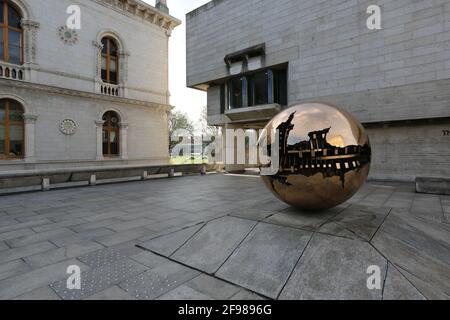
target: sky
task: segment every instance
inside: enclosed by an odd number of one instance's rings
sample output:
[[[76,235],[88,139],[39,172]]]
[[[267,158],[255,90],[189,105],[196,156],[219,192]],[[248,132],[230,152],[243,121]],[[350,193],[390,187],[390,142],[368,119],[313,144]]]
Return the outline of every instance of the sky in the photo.
[[[186,39],[185,34],[186,30],[185,21],[185,14],[197,8],[211,0],[168,0],[167,3],[170,11],[170,15],[174,16],[182,21],[182,25],[175,28],[169,41],[169,90],[171,94],[170,103],[178,110],[187,113],[189,117],[193,122],[197,122],[200,116],[202,108],[207,104],[206,93],[193,89],[186,88]],[[155,5],[155,0],[143,0],[153,6]]]

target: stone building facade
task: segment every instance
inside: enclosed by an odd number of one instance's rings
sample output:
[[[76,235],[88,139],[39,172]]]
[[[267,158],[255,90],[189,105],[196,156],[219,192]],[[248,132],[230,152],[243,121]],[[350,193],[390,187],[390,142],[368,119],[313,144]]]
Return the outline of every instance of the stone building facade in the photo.
[[[167,118],[170,111],[168,84],[168,43],[171,32],[181,22],[170,15],[165,1],[157,1],[156,8],[138,0],[1,0],[0,31],[3,37],[0,46],[0,170],[44,169],[133,164],[166,164],[168,160],[168,137]],[[66,23],[69,17],[76,17],[78,5],[81,29],[70,29]]]
[[[446,0],[277,0],[215,0],[187,14],[187,82],[190,87],[208,91],[208,123],[226,128],[261,128],[275,114],[289,105],[309,101],[318,101],[339,106],[353,113],[367,128],[373,147],[372,178],[412,181],[416,176],[450,177],[450,65],[450,2]],[[367,27],[368,7],[377,4],[381,9],[381,30],[371,30]]]

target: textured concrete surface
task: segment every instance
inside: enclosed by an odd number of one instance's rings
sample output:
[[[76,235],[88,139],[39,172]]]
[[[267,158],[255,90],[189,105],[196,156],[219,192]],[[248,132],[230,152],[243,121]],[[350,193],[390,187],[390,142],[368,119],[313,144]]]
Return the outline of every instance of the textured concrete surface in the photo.
[[[209,175],[204,177],[189,177],[23,194],[0,197],[0,299],[99,299],[103,300],[132,299],[416,299],[449,299],[450,267],[450,196],[414,194],[414,184],[369,182],[348,202],[330,211],[314,215],[292,209],[274,198],[256,177]],[[81,269],[82,291],[67,290],[67,266],[78,265]],[[369,266],[378,266],[380,270],[380,289],[368,290],[367,284]]]

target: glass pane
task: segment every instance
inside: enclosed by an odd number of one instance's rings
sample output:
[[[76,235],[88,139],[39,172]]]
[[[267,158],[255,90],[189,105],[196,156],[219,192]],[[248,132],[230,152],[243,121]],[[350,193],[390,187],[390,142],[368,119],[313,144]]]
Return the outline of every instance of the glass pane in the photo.
[[[117,139],[116,132],[110,132],[110,142],[113,143],[118,142],[116,141]]]
[[[255,74],[254,79],[254,87],[255,93],[254,91],[255,99],[255,105],[260,105],[267,104],[268,102],[268,91],[267,80],[267,76],[266,72],[261,73]]]
[[[13,156],[18,157],[23,155],[23,141],[20,140],[18,141],[11,140],[10,143],[10,151],[9,156]]]
[[[106,155],[108,154],[108,132],[104,130],[103,131],[103,154]]]
[[[0,125],[0,155],[5,155],[5,126],[1,124]]]
[[[284,106],[287,105],[287,74],[286,70],[278,70],[274,75],[274,94],[275,102],[280,104]]]
[[[105,38],[103,38],[102,41],[101,40],[103,46],[102,53],[107,54],[107,39]]]
[[[23,119],[23,110],[20,104],[14,101],[10,101],[9,104],[9,117],[11,121],[22,121]]]
[[[8,56],[9,54],[8,61],[10,63],[15,64],[19,64],[21,63],[20,48],[21,47],[9,46],[8,51]]]
[[[118,71],[117,70],[117,61],[115,59],[111,59],[110,66],[110,70],[114,72]]]
[[[118,54],[118,49],[114,41],[112,40],[110,40],[110,54],[111,56],[115,56],[115,58]]]
[[[117,83],[117,74],[116,72],[112,72],[111,70],[110,75],[110,83],[115,84]]]
[[[18,28],[22,27],[20,25],[20,23],[21,18],[18,12],[12,6],[8,6],[8,25],[12,27]]]
[[[20,32],[13,30],[9,30],[8,33],[8,42],[10,46],[20,47],[21,45],[21,32]]]
[[[234,108],[238,108],[242,107],[242,82],[241,78],[239,78],[231,80],[231,106]]]
[[[6,116],[5,107],[5,105],[3,101],[0,101],[0,121],[4,121]]]
[[[0,2],[0,24],[3,24],[4,8],[4,6],[2,2]]]
[[[10,125],[9,128],[10,140],[13,141],[19,141],[23,140],[23,136],[24,132],[23,126],[15,125]]]
[[[102,69],[101,73],[101,77],[104,82],[108,81],[107,80],[107,71]]]
[[[119,153],[118,147],[118,143],[111,143],[111,155],[118,155]]]

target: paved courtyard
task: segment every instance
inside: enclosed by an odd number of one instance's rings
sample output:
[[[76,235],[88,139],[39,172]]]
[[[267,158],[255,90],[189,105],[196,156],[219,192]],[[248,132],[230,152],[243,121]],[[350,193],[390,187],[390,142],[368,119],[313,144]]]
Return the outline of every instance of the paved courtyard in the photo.
[[[318,214],[309,214],[296,211],[276,199],[267,191],[258,177],[217,175],[198,176],[12,195],[0,197],[0,299],[448,299],[450,294],[450,196],[415,194],[413,184],[374,182],[366,184],[352,200],[337,208]],[[82,290],[67,290],[67,266],[76,265],[81,268]],[[381,289],[369,290],[366,286],[369,266],[378,266],[381,271]]]

